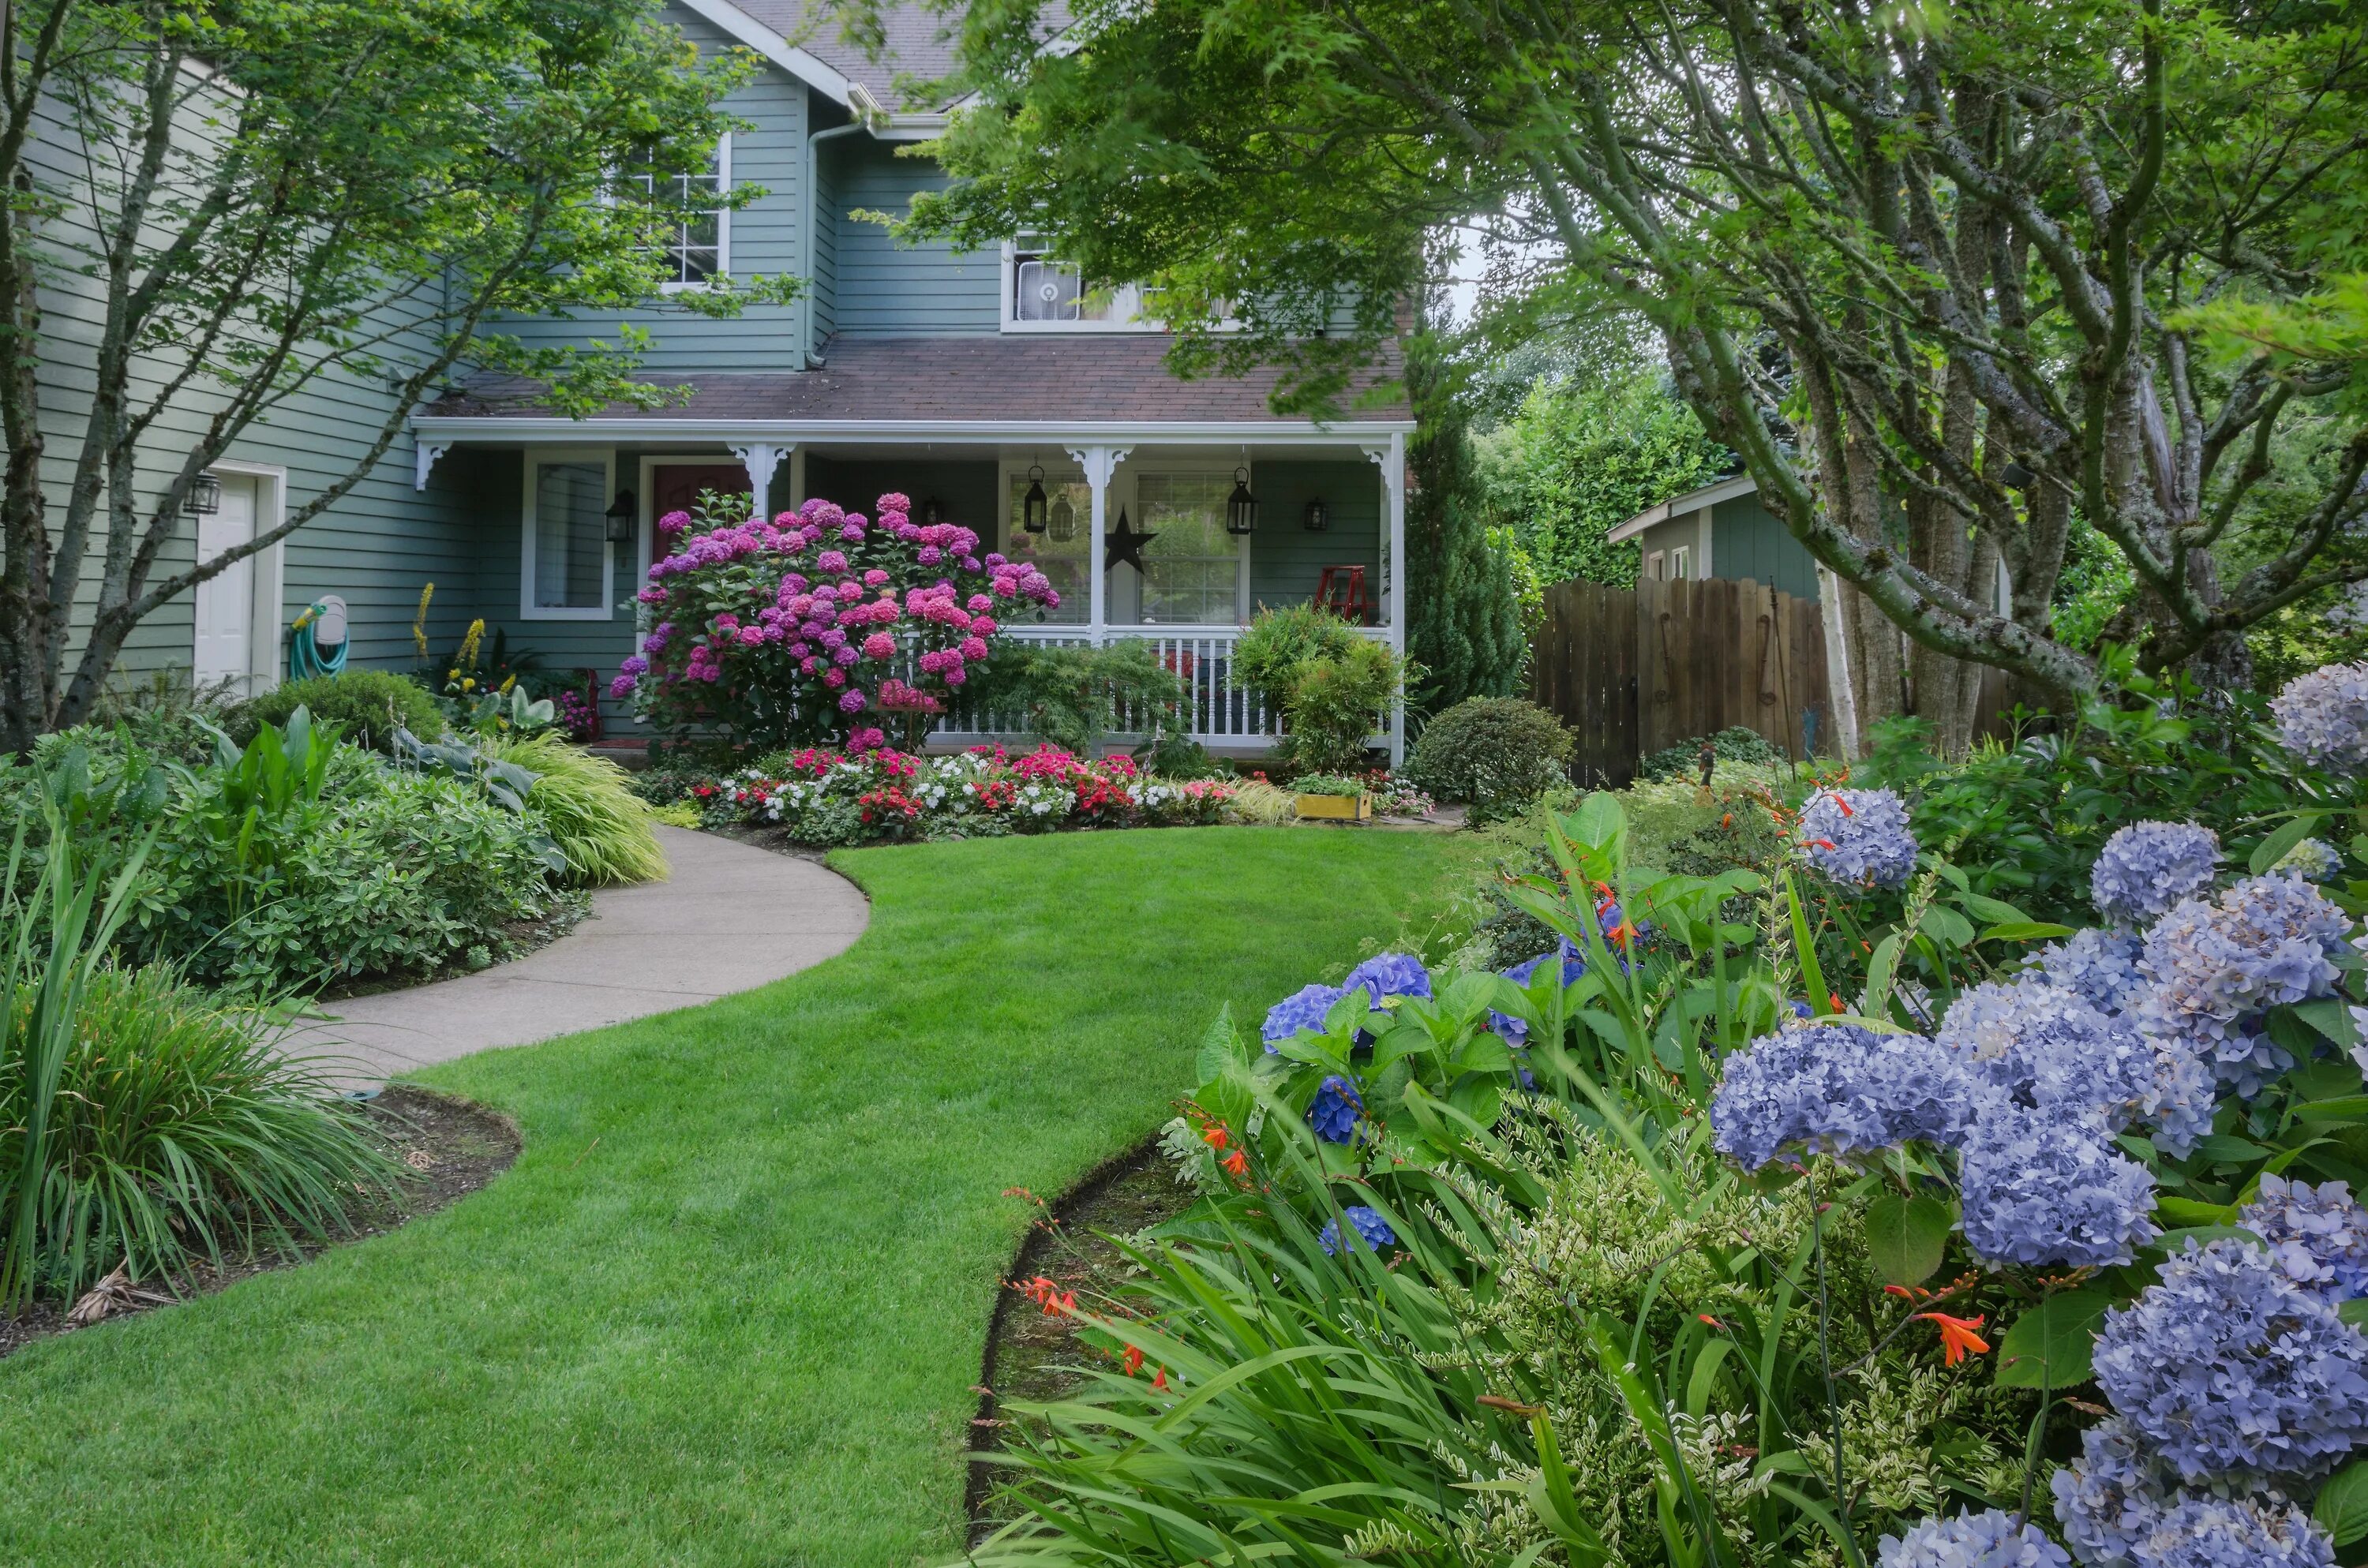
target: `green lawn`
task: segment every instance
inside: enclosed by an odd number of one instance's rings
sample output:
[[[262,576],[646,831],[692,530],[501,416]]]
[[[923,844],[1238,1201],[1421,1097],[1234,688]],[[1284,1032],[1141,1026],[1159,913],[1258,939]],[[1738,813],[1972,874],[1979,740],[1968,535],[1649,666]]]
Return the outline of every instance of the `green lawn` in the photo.
[[[1210,828],[864,850],[842,863],[874,896],[871,928],[850,952],[784,983],[700,1009],[448,1064],[425,1080],[510,1110],[527,1135],[519,1164],[486,1191],[402,1231],[190,1304],[31,1347],[0,1364],[0,1560],[9,1563],[755,1564],[855,1568],[939,1560],[958,1545],[962,1450],[992,1294],[1027,1218],[1008,1186],[1051,1194],[1158,1126],[1189,1082],[1195,1040],[1222,1001],[1247,1014],[1420,917],[1458,846],[1429,835]]]

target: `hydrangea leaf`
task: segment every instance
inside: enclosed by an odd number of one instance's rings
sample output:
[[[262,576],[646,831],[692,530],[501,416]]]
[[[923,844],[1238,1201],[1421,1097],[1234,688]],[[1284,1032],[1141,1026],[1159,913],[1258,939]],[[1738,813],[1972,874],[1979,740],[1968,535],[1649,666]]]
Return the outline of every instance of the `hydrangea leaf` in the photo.
[[[2002,940],[2021,942],[2059,939],[2073,935],[2073,928],[2055,924],[2024,920],[1994,924],[1979,933],[1978,941]]]
[[[2006,1387],[2062,1389],[2086,1381],[2091,1374],[2095,1331],[2113,1301],[2103,1290],[2078,1290],[2049,1296],[2023,1313],[2008,1328],[2001,1344],[1995,1382]]]
[[[1937,1198],[1884,1192],[1869,1201],[1865,1216],[1865,1236],[1869,1258],[1888,1283],[1909,1287],[1920,1283],[1938,1271],[1943,1259],[1947,1239],[1958,1220],[1955,1204]]]
[[[2358,1298],[2340,1302],[2337,1309],[2340,1319],[2354,1327],[2368,1331],[2368,1298]]]
[[[1925,934],[1948,946],[1960,949],[1973,946],[1978,938],[1973,923],[1955,911],[1937,904],[1927,908],[1919,923],[1919,927]]]
[[[2354,1044],[2354,1031],[2348,1008],[2340,998],[2324,998],[2294,1005],[2292,1009],[2294,1016],[2331,1040],[2340,1045]]]
[[[2355,1460],[2330,1478],[2322,1487],[2312,1507],[2313,1520],[2328,1531],[2337,1547],[2348,1546],[2368,1536],[2368,1460]]]

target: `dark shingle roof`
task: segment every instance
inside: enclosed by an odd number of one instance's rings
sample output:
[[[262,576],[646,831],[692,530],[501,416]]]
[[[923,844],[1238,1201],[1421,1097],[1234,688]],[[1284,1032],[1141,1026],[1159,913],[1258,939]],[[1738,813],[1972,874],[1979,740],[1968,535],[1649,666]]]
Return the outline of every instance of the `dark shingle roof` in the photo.
[[[650,378],[666,384],[690,383],[696,388],[689,403],[653,412],[614,408],[612,415],[712,420],[856,420],[973,422],[1221,422],[1301,419],[1274,414],[1268,402],[1279,377],[1271,366],[1244,377],[1178,381],[1162,363],[1169,340],[1160,334],[1008,335],[924,338],[837,337],[827,344],[825,368],[807,371]],[[532,385],[510,377],[478,380],[422,410],[430,415],[539,416]],[[1379,403],[1361,403],[1356,395],[1400,375],[1402,360],[1392,344],[1382,360],[1360,377],[1338,422],[1345,424],[1409,419],[1402,391]]]
[[[807,0],[728,0],[734,7],[871,91],[883,105],[897,111],[921,107],[905,103],[894,86],[900,74],[928,81],[944,77],[952,67],[957,46],[945,34],[950,18],[925,5],[900,3],[882,5],[879,15],[886,45],[880,60],[872,60],[863,48],[844,39],[841,22],[829,9]],[[1053,32],[1066,27],[1069,18],[1064,6],[1046,6],[1043,24]]]

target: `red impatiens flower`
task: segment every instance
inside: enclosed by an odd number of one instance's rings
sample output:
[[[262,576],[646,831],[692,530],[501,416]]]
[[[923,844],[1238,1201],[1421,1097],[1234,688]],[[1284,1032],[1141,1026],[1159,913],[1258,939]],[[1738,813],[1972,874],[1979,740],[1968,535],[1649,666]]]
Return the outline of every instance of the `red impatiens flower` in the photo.
[[[1959,1318],[1938,1312],[1924,1312],[1914,1315],[1935,1323],[1940,1334],[1945,1366],[1955,1366],[1970,1352],[1979,1354],[1989,1352],[1991,1346],[1978,1333],[1986,1319],[1979,1315],[1968,1319]]]

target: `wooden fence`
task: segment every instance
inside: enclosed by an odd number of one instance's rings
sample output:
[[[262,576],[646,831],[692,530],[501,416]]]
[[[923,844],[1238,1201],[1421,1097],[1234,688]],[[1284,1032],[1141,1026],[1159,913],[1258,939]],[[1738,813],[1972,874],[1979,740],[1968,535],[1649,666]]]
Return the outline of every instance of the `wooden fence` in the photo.
[[[1753,728],[1789,756],[1832,752],[1832,712],[1825,640],[1818,605],[1749,580],[1706,579],[1691,581],[1645,581],[1633,591],[1578,581],[1555,585],[1545,593],[1543,622],[1532,645],[1531,699],[1557,714],[1577,736],[1574,774],[1582,784],[1622,786],[1633,780],[1643,755],[1736,724]]]

